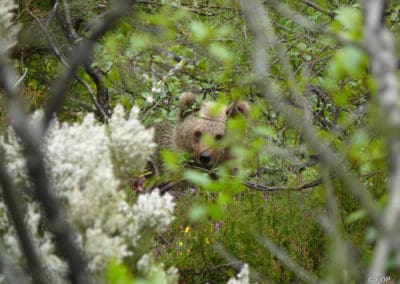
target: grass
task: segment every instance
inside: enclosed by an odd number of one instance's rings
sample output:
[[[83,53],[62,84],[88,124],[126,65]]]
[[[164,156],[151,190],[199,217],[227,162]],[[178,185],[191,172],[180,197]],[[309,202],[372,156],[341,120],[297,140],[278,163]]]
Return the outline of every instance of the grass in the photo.
[[[194,223],[190,221],[188,213],[193,203],[205,202],[206,194],[199,194],[195,196],[182,196],[177,200],[176,220],[168,231],[162,234],[163,245],[159,246],[159,258],[168,266],[175,266],[180,270],[181,283],[224,283],[238,272],[230,265],[233,260],[225,258],[214,249],[217,244],[239,261],[249,263],[250,267],[261,276],[261,282],[285,283],[298,281],[296,275],[274,256],[258,241],[259,237],[266,236],[276,244],[288,251],[292,258],[307,270],[318,274],[322,271],[325,260],[324,253],[327,248],[327,238],[324,233],[316,218],[325,209],[321,197],[322,188],[315,188],[309,191],[297,192],[279,192],[267,195],[262,193],[248,190],[240,195],[236,196],[234,201],[225,208],[223,216],[218,220],[207,218]]]

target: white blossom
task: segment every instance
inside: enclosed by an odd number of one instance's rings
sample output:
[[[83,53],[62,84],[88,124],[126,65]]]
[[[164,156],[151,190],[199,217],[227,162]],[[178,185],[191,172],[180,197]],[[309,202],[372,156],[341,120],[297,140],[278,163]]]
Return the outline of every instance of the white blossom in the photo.
[[[132,255],[132,253],[128,248],[123,238],[118,236],[110,237],[107,232],[103,232],[101,228],[89,228],[86,232],[86,240],[84,248],[88,259],[90,260],[89,265],[89,269],[92,271],[101,271],[105,269],[110,259],[118,263],[122,262],[123,258],[127,257]]]
[[[18,7],[13,0],[2,0],[0,3],[0,53],[3,53],[10,49],[16,42],[17,36],[19,29],[16,25],[13,24],[14,13],[13,11],[18,8]]]
[[[179,277],[178,270],[174,267],[169,267],[164,273],[164,265],[161,263],[156,263],[152,255],[150,254],[144,254],[139,260],[137,263],[137,267],[140,272],[144,275],[149,278],[154,274],[161,272],[165,281],[165,283],[178,283]]]
[[[150,104],[153,104],[154,102],[155,101],[153,96],[149,95],[146,97],[146,102]]]
[[[0,201],[0,232],[2,232],[8,228],[9,222],[6,209],[4,202]]]
[[[10,126],[7,130],[7,136],[0,136],[0,150],[3,154],[7,170],[10,174],[12,173],[16,182],[20,185],[23,184],[28,183],[27,172],[25,165],[27,164],[22,154],[22,149],[16,136],[14,132]]]
[[[163,196],[159,195],[158,188],[152,192],[148,194],[140,195],[136,203],[133,208],[134,214],[140,227],[155,228],[157,232],[160,232],[166,228],[174,219],[173,213],[175,205],[173,201],[173,197],[167,193]]]
[[[46,136],[43,140],[42,150],[45,157],[46,169],[57,193],[64,203],[72,224],[78,229],[76,242],[84,251],[89,263],[89,268],[94,275],[103,275],[106,267],[110,260],[121,262],[135,254],[136,247],[143,234],[146,238],[165,229],[174,220],[173,211],[175,205],[170,195],[160,196],[158,190],[140,196],[135,204],[129,204],[124,190],[120,188],[123,183],[121,179],[139,174],[156,146],[153,142],[153,131],[143,127],[138,119],[139,108],[133,107],[127,119],[122,107],[117,105],[108,126],[97,122],[92,114],[86,115],[81,123],[70,124],[53,121]],[[32,201],[27,205],[26,220],[29,230],[34,237],[37,249],[46,269],[46,274],[52,282],[62,283],[67,271],[66,263],[58,256],[51,234],[43,229],[42,217],[37,205]],[[16,180],[22,184],[29,185],[24,161],[20,145],[10,126],[7,136],[0,136],[0,149],[7,163],[7,168]],[[4,203],[0,200],[0,230],[7,253],[17,262],[22,265],[23,261],[14,229],[8,220]],[[165,274],[169,279],[176,279],[169,283],[177,283],[177,269],[171,268]],[[36,112],[32,117],[31,127],[36,127],[42,116],[42,112]],[[152,266],[162,269],[162,265],[154,262]]]
[[[160,80],[157,85],[157,86],[152,87],[151,91],[154,93],[160,93],[162,92],[162,88],[159,86],[162,84],[158,84],[162,82]]]
[[[43,264],[44,271],[47,277],[53,281],[51,282],[64,283],[63,279],[65,279],[67,272],[67,264],[56,254],[56,250],[50,234],[46,233],[42,234],[40,229],[42,217],[37,207],[38,207],[36,203],[32,202],[28,203],[27,210],[25,217],[25,221],[28,231],[35,241],[37,252]],[[8,226],[8,230],[3,236],[4,245],[11,259],[15,261],[22,258],[22,254],[19,245],[15,230],[12,226]]]
[[[145,167],[148,159],[155,149],[156,145],[153,141],[153,129],[144,129],[146,128],[139,123],[138,116],[139,110],[136,106],[132,108],[128,118],[125,119],[126,114],[122,106],[116,106],[109,122],[110,134],[110,143],[118,168],[118,173],[123,177],[132,176],[132,173],[138,172]]]
[[[249,284],[250,282],[250,275],[249,266],[246,262],[242,267],[240,272],[239,272],[235,278],[231,278],[227,283],[228,284]]]
[[[89,114],[84,118],[82,123],[70,125],[65,123],[60,126],[58,122],[51,128],[47,138],[45,149],[51,174],[56,187],[62,194],[72,189],[79,188],[94,188],[99,187],[103,190],[112,191],[116,190],[118,186],[118,182],[114,177],[112,161],[110,151],[108,146],[109,142],[104,125],[96,122],[93,114]],[[107,187],[103,186],[107,183]]]

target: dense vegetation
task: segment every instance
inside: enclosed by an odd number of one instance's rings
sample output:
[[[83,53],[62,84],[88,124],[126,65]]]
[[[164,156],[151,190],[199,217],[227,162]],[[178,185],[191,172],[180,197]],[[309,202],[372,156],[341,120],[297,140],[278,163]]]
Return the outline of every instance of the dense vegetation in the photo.
[[[248,119],[239,118],[229,121],[226,137],[220,142],[242,158],[242,166],[227,164],[215,169],[219,179],[212,178],[207,171],[183,166],[183,157],[165,148],[162,155],[167,174],[156,177],[147,164],[124,172],[123,157],[113,160],[120,186],[130,204],[134,204],[139,196],[157,187],[175,197],[175,219],[166,230],[156,230],[154,239],[140,249],[136,248],[137,255],[119,262],[112,258],[104,271],[95,276],[111,283],[129,283],[142,277],[153,284],[168,278],[164,275],[148,275],[135,268],[140,255],[150,251],[156,262],[179,269],[179,283],[220,283],[236,276],[245,262],[249,265],[251,282],[268,283],[310,282],[318,279],[330,283],[357,283],[376,276],[399,279],[399,245],[389,255],[382,275],[369,275],[376,246],[384,232],[373,212],[385,212],[390,199],[388,176],[388,144],[398,137],[389,134],[398,128],[391,126],[376,94],[380,92],[379,83],[371,73],[372,56],[365,41],[364,21],[360,1],[301,0],[268,1],[257,7],[259,14],[252,14],[251,5],[243,1],[136,1],[131,11],[115,22],[93,47],[93,55],[87,58],[66,88],[68,92],[63,105],[56,113],[60,122],[81,123],[88,113],[94,113],[99,123],[112,126],[110,118],[116,106],[121,104],[128,113],[135,106],[140,109],[139,120],[148,129],[166,120],[173,124],[176,118],[179,94],[188,91],[196,93],[201,100],[210,100],[225,104],[240,99],[249,102],[252,110]],[[20,28],[17,42],[10,51],[11,62],[22,78],[20,84],[26,108],[31,112],[42,109],[50,99],[58,78],[71,64],[75,49],[97,23],[97,16],[107,18],[112,1],[23,1],[19,0],[14,21]],[[398,52],[400,44],[400,6],[393,2],[385,6],[384,25],[392,32]],[[0,127],[3,135],[13,122],[9,115],[5,96],[0,96]]]

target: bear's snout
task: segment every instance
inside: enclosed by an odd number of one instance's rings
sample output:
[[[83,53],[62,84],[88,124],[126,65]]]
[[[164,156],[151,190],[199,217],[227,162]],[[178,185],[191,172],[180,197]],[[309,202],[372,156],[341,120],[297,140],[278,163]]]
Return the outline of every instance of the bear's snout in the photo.
[[[206,150],[206,151],[201,152],[199,156],[199,160],[202,165],[204,166],[208,166],[211,160],[211,156],[209,151]]]

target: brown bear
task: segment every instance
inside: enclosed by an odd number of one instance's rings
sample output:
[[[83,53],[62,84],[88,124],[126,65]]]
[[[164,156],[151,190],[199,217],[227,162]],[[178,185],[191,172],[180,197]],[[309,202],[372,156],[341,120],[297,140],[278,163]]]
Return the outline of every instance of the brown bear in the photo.
[[[163,133],[164,139],[164,146],[170,150],[178,152],[179,151],[184,152],[190,155],[195,165],[202,168],[211,169],[216,167],[226,160],[231,159],[231,155],[229,149],[218,147],[212,147],[205,144],[202,138],[204,134],[214,138],[217,141],[223,139],[226,133],[226,123],[229,118],[237,115],[241,115],[246,118],[249,113],[249,104],[243,101],[237,101],[227,106],[220,107],[216,106],[216,102],[207,102],[197,103],[195,94],[188,92],[182,94],[179,99],[179,107],[177,116],[176,125],[167,131],[168,133]],[[166,127],[163,128],[165,132]]]

